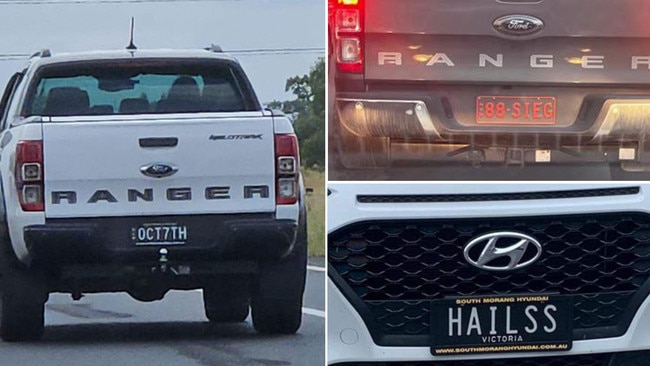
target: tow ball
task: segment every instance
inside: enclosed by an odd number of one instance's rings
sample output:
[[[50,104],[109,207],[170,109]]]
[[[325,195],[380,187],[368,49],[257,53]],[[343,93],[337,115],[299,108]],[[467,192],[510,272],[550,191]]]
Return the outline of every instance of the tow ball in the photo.
[[[151,267],[151,273],[155,273],[164,274],[169,273],[177,276],[182,275],[188,275],[192,272],[190,266],[186,265],[169,265],[167,256],[169,252],[167,248],[161,248],[159,251],[158,265]]]
[[[168,268],[167,262],[168,262],[167,256],[169,251],[165,248],[161,248],[159,251],[159,256],[160,254],[159,261],[159,269],[161,273],[166,273]]]

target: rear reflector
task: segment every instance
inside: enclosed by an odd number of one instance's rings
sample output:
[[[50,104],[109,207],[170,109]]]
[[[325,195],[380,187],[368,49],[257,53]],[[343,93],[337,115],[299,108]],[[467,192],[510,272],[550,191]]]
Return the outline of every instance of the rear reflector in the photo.
[[[41,180],[41,167],[39,163],[27,163],[23,164],[21,177],[24,182],[28,182],[39,181]]]
[[[341,9],[336,12],[336,30],[342,32],[358,32],[360,29],[360,14],[358,9]]]
[[[296,161],[294,157],[281,156],[278,160],[278,170],[279,174],[292,174],[296,173]]]
[[[277,134],[275,138],[276,172],[276,204],[294,204],[298,201],[299,193],[299,151],[297,138],[295,134]]]
[[[287,201],[281,204],[292,204],[296,202],[297,195],[297,191],[296,180],[291,178],[282,178],[278,180],[278,198]]]
[[[32,205],[38,204],[43,202],[42,197],[42,190],[40,185],[25,185],[22,190],[23,196],[23,201],[25,204]]]
[[[355,38],[342,38],[338,40],[340,49],[338,53],[338,62],[344,64],[356,64],[361,62],[361,54],[360,43],[359,39]]]

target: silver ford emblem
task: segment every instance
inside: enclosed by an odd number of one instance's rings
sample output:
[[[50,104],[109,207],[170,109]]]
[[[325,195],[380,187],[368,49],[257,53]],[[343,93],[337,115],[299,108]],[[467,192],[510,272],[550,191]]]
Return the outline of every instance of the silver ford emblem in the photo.
[[[537,240],[530,236],[524,234],[513,232],[494,232],[477,237],[470,241],[464,248],[464,257],[470,264],[481,269],[493,271],[505,271],[521,269],[532,264],[540,258],[542,253],[542,246]]]
[[[147,165],[141,167],[140,170],[144,175],[151,177],[157,178],[161,178],[170,176],[174,174],[178,171],[177,167],[171,165],[160,163],[155,163]]]
[[[544,22],[540,19],[533,16],[525,15],[507,15],[496,19],[493,23],[493,26],[495,30],[503,34],[511,36],[525,36],[534,34],[540,32],[544,27]]]

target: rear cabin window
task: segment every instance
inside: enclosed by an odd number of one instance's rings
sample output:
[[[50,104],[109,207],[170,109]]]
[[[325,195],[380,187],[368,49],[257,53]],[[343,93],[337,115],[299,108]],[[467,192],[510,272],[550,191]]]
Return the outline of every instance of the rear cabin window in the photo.
[[[242,71],[233,63],[225,61],[198,62],[192,63],[167,60],[146,61],[136,60],[113,62],[90,63],[48,66],[39,73],[30,86],[22,114],[26,117],[34,115],[47,116],[70,116],[132,114],[149,114],[250,111],[261,110],[253,95],[250,86]]]

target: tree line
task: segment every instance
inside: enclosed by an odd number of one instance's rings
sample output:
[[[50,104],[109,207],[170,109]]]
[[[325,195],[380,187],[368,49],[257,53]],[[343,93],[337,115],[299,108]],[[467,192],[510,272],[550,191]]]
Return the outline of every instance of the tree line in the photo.
[[[285,91],[291,91],[296,99],[287,101],[279,101],[275,100],[267,105],[268,108],[282,111],[291,118],[300,143],[302,166],[323,171],[325,167],[325,110],[326,106],[325,91],[325,67],[324,58],[319,58],[310,70],[309,74],[289,78],[286,83]]]

